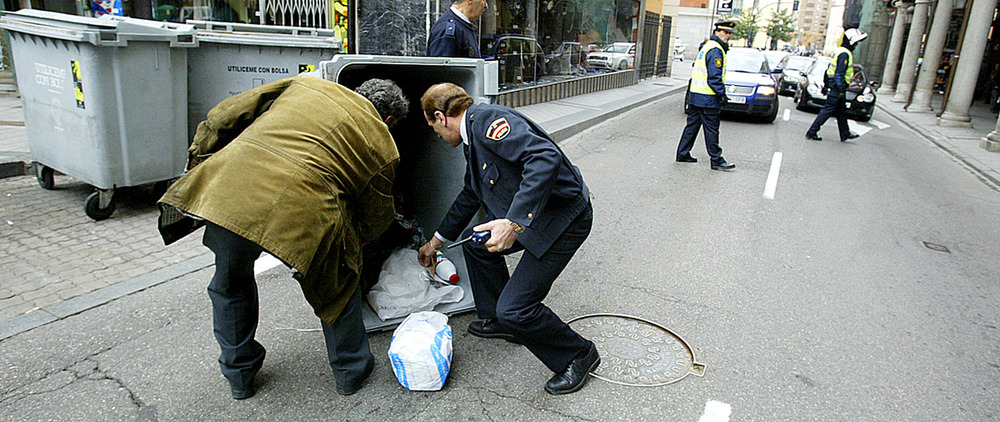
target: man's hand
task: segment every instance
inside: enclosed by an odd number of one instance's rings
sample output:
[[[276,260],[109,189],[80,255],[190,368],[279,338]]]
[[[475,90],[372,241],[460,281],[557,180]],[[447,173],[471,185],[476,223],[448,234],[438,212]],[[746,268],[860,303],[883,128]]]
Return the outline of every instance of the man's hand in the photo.
[[[418,260],[421,265],[425,267],[430,267],[434,265],[437,251],[440,251],[444,245],[437,237],[432,237],[431,240],[422,245],[418,252]]]
[[[497,219],[473,227],[473,232],[479,232],[487,230],[491,230],[491,237],[484,245],[488,251],[496,253],[509,249],[513,245],[519,235],[514,229],[514,227],[509,219]]]
[[[728,98],[726,94],[716,94],[716,98],[720,105],[724,107],[728,104]]]

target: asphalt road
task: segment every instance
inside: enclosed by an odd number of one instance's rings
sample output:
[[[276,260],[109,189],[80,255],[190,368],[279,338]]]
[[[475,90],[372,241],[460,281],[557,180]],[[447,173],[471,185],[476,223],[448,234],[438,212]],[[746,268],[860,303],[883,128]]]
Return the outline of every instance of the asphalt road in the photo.
[[[620,116],[565,141],[562,146],[581,169],[594,195],[595,227],[589,239],[555,285],[546,303],[564,318],[602,312],[629,314],[658,322],[687,340],[707,373],[658,388],[627,387],[593,379],[581,392],[555,398],[541,390],[550,373],[521,346],[471,337],[464,330],[472,315],[453,316],[455,356],[447,386],[440,392],[408,392],[396,383],[388,363],[389,332],[372,335],[373,350],[379,358],[373,378],[357,395],[345,398],[335,394],[318,324],[286,270],[278,267],[259,276],[262,310],[258,339],[269,349],[257,396],[241,403],[229,399],[227,385],[218,372],[206,287],[211,269],[203,270],[0,342],[0,420],[354,420],[721,421],[706,414],[706,408],[730,408],[732,421],[1000,420],[1000,344],[998,340],[999,196],[958,162],[878,111],[874,119],[890,126],[883,129],[852,123],[862,137],[850,143],[806,141],[802,136],[814,115],[793,110],[773,124],[723,120],[723,155],[738,168],[729,173],[710,170],[701,139],[695,145],[696,164],[674,163],[674,152],[684,119],[677,95]],[[771,200],[764,194],[775,153],[783,155]],[[948,247],[947,253],[926,248],[923,241]],[[836,139],[833,121],[820,134]]]

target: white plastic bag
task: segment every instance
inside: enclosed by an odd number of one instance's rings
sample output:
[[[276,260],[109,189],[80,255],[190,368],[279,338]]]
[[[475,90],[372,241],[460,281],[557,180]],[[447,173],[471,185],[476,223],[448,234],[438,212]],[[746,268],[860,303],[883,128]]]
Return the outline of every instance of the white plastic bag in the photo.
[[[384,321],[393,318],[402,317],[415,312],[432,310],[439,303],[459,302],[463,296],[463,289],[456,285],[444,285],[430,282],[430,276],[417,260],[417,251],[403,248],[394,251],[383,265],[378,281],[367,294],[368,301],[380,319]]]
[[[414,313],[408,316],[394,332],[392,338],[388,354],[391,362],[393,371],[401,385],[409,390],[418,391],[436,391],[442,388],[448,376],[452,359],[452,332],[447,322],[449,318],[440,312],[428,311]]]

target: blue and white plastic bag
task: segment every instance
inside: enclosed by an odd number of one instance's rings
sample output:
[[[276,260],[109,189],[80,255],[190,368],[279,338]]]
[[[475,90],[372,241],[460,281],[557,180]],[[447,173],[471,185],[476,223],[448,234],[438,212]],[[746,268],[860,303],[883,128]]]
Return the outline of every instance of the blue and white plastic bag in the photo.
[[[436,391],[442,388],[448,376],[452,359],[452,335],[447,316],[438,312],[427,311],[410,314],[393,333],[388,354],[391,362],[393,371],[401,385],[409,390],[418,391]]]

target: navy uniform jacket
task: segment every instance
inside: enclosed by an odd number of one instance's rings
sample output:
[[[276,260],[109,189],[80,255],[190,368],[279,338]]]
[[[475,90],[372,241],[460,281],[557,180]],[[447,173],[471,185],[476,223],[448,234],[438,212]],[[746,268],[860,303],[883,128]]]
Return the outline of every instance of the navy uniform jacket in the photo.
[[[589,204],[589,190],[580,173],[543,129],[518,112],[508,107],[489,104],[474,104],[466,110],[466,126],[470,144],[464,146],[467,163],[464,186],[446,215],[437,232],[447,239],[457,239],[481,206],[485,208],[489,221],[500,218],[506,218],[527,228],[517,239],[536,258],[542,256],[567,227]]]
[[[842,93],[846,92],[848,85],[845,78],[848,65],[848,53],[844,52],[835,57],[836,63],[835,73],[833,79],[830,83],[831,88],[833,89],[838,93]],[[850,49],[851,47],[845,45],[846,48]]]
[[[725,86],[721,77],[725,71],[724,64],[723,53],[717,49],[713,49],[706,54],[705,61],[707,73],[707,81],[710,87],[718,94],[725,94]],[[690,104],[695,106],[707,108],[720,108],[722,107],[716,97],[692,92],[690,96]],[[726,52],[728,52],[728,43],[724,42],[713,34],[711,39],[719,43]]]
[[[433,57],[460,57],[481,58],[474,27],[459,17],[450,7],[432,26],[428,43],[427,55]]]

